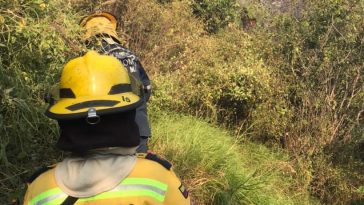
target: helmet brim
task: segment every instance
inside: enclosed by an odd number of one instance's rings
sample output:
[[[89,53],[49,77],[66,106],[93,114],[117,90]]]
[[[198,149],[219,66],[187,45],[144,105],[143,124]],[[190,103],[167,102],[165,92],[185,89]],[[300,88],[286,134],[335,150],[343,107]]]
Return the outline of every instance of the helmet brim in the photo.
[[[123,112],[135,109],[140,106],[142,102],[141,98],[137,95],[131,92],[118,94],[101,96],[97,98],[93,97],[65,98],[59,100],[55,104],[48,107],[45,113],[47,117],[58,120],[63,120],[72,119],[85,118],[88,116],[88,112],[90,108],[96,109],[96,113],[101,116],[103,115]]]
[[[101,12],[97,12],[87,16],[81,19],[80,23],[79,23],[81,27],[85,26],[88,21],[95,17],[104,17],[110,20],[110,21],[113,25],[116,30],[118,26],[118,23],[116,17],[112,14],[108,12],[103,11]]]

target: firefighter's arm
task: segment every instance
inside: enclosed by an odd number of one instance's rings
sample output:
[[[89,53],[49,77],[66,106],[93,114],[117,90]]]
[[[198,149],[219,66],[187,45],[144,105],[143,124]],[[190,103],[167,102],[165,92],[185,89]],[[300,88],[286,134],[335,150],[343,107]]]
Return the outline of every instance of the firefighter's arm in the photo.
[[[152,88],[150,80],[144,68],[140,62],[139,60],[137,61],[136,62],[137,69],[139,72],[140,78],[142,82],[144,91],[144,93],[146,101],[148,101],[150,97],[152,92]]]

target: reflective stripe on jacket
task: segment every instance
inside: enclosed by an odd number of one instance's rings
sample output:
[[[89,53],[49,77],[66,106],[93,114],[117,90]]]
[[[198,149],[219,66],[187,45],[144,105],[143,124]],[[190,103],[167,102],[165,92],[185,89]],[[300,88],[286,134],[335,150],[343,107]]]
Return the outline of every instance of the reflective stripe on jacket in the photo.
[[[137,159],[136,165],[131,173],[115,187],[110,190],[91,197],[78,199],[75,204],[84,205],[109,204],[107,205],[126,204],[141,205],[145,204],[156,205],[190,205],[190,199],[179,179],[175,175],[173,172],[166,169],[157,162],[145,159]],[[24,204],[29,205],[60,205],[68,196],[56,184],[54,176],[54,168],[40,175],[35,181],[28,185],[28,189],[24,200]]]

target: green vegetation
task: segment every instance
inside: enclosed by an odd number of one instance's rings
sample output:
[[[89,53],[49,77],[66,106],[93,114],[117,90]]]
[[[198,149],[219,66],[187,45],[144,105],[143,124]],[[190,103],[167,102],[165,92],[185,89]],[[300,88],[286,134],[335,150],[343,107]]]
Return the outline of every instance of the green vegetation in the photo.
[[[234,22],[237,14],[238,14],[238,5],[237,1],[233,0],[192,0],[191,2],[192,12],[195,16],[201,18],[204,22],[205,28],[208,32],[215,33],[227,26],[230,22]]]
[[[172,161],[178,174],[184,178],[195,200],[202,204],[363,204],[364,168],[364,87],[363,48],[364,28],[362,19],[364,8],[363,1],[344,1],[340,0],[318,1],[294,1],[280,9],[253,1],[245,1],[244,8],[232,0],[200,1],[190,0],[132,0],[121,0],[116,7],[122,20],[119,32],[125,44],[140,56],[154,83],[154,93],[150,101],[153,132],[152,146],[154,151]],[[25,187],[24,181],[37,167],[54,163],[61,159],[63,154],[54,150],[54,145],[58,135],[55,123],[42,115],[46,105],[43,101],[43,95],[57,82],[61,68],[69,59],[80,55],[84,49],[80,44],[78,20],[101,3],[97,0],[5,0],[0,3],[0,201],[8,204],[12,199],[21,198]],[[313,201],[311,197],[316,197],[320,202]],[[250,22],[256,18],[257,24]]]
[[[25,178],[33,171],[35,167],[56,162],[59,158],[59,153],[54,153],[54,144],[58,134],[54,123],[44,117],[43,113],[45,106],[43,95],[49,86],[55,83],[58,79],[59,67],[71,56],[75,55],[67,44],[75,45],[76,37],[74,30],[66,26],[77,22],[77,17],[58,3],[46,4],[41,1],[0,1],[0,8],[0,162],[0,200],[2,204],[9,204],[10,199],[15,199],[23,195]],[[64,35],[71,38],[65,40]]]
[[[158,150],[165,158],[169,159],[173,162],[175,169],[188,185],[193,197],[197,204],[229,204],[233,205],[252,204],[309,204],[310,201],[301,193],[293,193],[290,187],[292,183],[292,179],[291,175],[295,174],[289,162],[288,156],[279,150],[272,151],[261,145],[257,145],[249,142],[239,143],[240,140],[231,136],[227,132],[191,117],[167,114],[166,112],[152,112],[155,114],[152,119],[154,136],[152,142],[153,150]]]
[[[256,36],[254,43],[266,65],[276,68],[275,73],[279,75],[287,90],[285,100],[291,113],[289,123],[284,129],[285,134],[281,138],[285,146],[301,165],[303,160],[311,163],[304,163],[299,173],[305,173],[305,170],[312,170],[306,174],[302,174],[301,186],[305,187],[327,204],[354,203],[356,197],[362,204],[363,196],[354,191],[363,184],[364,176],[363,157],[364,128],[363,124],[364,100],[364,71],[362,53],[364,32],[362,19],[364,8],[363,1],[312,1],[306,2],[298,1],[288,6],[285,12],[270,12],[259,16],[266,25],[262,25],[251,33]],[[272,19],[270,22],[262,19]]]

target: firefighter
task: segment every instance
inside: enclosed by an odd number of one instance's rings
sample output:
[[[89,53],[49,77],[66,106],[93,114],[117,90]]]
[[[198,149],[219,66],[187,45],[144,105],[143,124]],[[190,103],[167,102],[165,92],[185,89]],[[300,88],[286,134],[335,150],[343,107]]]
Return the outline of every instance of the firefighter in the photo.
[[[131,51],[121,45],[121,41],[116,32],[118,24],[116,17],[112,13],[106,12],[96,11],[82,19],[80,25],[85,31],[83,39],[89,49],[95,50],[102,54],[114,56],[126,67],[134,80],[142,82],[144,94],[140,105],[136,110],[136,121],[139,127],[141,141],[137,151],[142,153],[146,153],[148,149],[147,143],[151,133],[150,125],[148,120],[147,107],[147,103],[152,91],[151,83],[149,78],[138,57]]]
[[[59,88],[59,98],[52,101],[46,112],[47,117],[57,120],[60,131],[60,136],[56,146],[60,149],[71,152],[71,155],[55,165],[42,168],[29,179],[24,204],[31,205],[52,204],[56,205],[77,204],[106,204],[110,205],[117,204],[133,205],[154,204],[186,205],[191,203],[187,190],[171,169],[171,164],[150,153],[136,155],[136,149],[140,141],[138,125],[135,121],[136,110],[144,102],[140,96],[144,93],[141,85],[132,81],[126,68],[113,56],[101,55],[94,51],[89,51],[84,56],[76,58],[67,63],[62,72]]]

